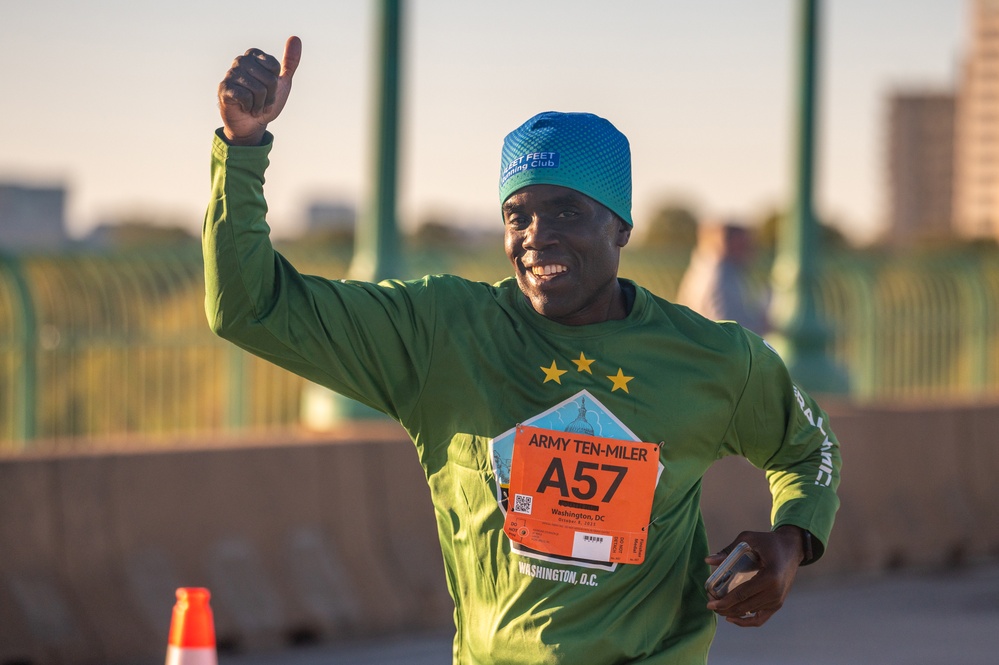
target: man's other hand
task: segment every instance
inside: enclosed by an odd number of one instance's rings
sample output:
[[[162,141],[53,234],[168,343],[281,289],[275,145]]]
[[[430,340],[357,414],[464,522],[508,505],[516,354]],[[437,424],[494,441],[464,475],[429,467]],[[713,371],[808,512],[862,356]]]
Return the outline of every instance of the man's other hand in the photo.
[[[760,627],[781,608],[790,590],[803,557],[802,534],[800,527],[786,525],[772,532],[743,532],[727,547],[705,560],[712,566],[718,566],[740,541],[748,543],[761,559],[760,571],[751,579],[733,589],[722,599],[710,599],[707,608],[726,618],[730,623],[745,627]]]

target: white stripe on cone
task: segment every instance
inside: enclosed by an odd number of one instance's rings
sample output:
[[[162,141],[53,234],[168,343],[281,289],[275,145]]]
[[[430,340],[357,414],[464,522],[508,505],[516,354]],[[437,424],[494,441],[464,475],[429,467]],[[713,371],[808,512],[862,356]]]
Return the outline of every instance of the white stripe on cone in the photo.
[[[215,648],[185,648],[169,645],[168,647],[165,665],[217,665],[217,656]]]

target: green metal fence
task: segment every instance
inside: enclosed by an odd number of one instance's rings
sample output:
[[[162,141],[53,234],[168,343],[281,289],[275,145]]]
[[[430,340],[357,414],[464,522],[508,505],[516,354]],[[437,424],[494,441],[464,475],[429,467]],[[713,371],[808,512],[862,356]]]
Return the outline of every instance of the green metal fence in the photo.
[[[0,255],[0,452],[81,449],[139,438],[160,441],[209,437],[239,430],[286,429],[299,423],[304,382],[216,338],[208,329],[203,310],[203,270],[198,247],[167,250],[13,257]],[[966,255],[898,258],[845,254],[826,262],[818,297],[832,329],[832,354],[850,373],[852,397],[858,401],[939,398],[999,398],[999,253],[970,252]],[[501,251],[484,252],[419,253],[407,259],[414,273],[452,272],[483,281],[495,281],[508,273]],[[688,257],[629,248],[621,272],[666,297],[674,296]],[[349,257],[343,252],[288,249],[291,260],[303,270],[335,277],[345,275]]]
[[[843,257],[830,263],[821,282],[820,300],[834,328],[833,355],[850,370],[852,398],[859,400],[895,400],[937,398],[958,399],[999,397],[999,256],[970,253],[964,256],[879,259]]]

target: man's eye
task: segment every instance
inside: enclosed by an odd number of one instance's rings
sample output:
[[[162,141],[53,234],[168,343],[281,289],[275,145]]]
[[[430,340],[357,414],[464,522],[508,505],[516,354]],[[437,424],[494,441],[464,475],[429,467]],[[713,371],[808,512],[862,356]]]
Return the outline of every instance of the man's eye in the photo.
[[[527,218],[520,215],[516,215],[507,217],[506,225],[516,228],[521,228],[527,224]]]
[[[558,218],[568,218],[575,217],[578,213],[574,210],[563,210],[558,214]]]

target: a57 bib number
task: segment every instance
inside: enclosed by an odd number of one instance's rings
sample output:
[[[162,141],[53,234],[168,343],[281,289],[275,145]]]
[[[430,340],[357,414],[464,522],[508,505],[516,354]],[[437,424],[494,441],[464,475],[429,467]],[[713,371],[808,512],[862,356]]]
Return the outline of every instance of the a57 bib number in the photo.
[[[594,499],[599,493],[603,495],[597,500],[601,503],[610,503],[621,486],[629,470],[627,466],[608,464],[601,464],[580,460],[576,462],[571,485],[567,480],[563,459],[553,456],[535,492],[539,494],[545,493],[552,489],[557,490],[560,496],[567,499],[571,497],[584,501]],[[601,492],[602,486],[607,488]],[[605,480],[604,484],[598,481]]]

